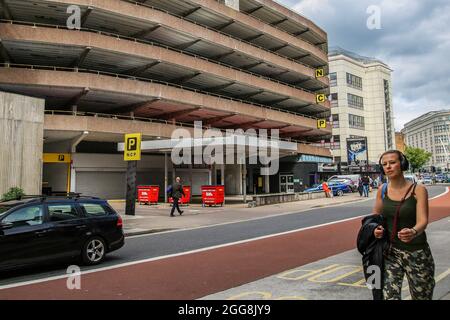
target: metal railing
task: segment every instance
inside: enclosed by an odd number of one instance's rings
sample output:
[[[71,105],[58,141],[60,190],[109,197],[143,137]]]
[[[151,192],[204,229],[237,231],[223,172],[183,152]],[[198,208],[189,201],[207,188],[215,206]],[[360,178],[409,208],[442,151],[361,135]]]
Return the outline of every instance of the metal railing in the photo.
[[[181,16],[169,11],[143,3],[137,2],[133,0],[121,0],[133,4],[140,6],[147,7],[151,9],[159,11],[189,22],[209,30],[219,33],[223,35],[234,39],[241,42],[245,43],[263,50],[274,54],[285,59],[287,59],[310,68],[316,68],[314,67],[288,57],[269,50],[256,44],[246,41],[245,40],[223,32],[203,24],[201,24],[191,19]],[[303,39],[302,40],[316,47],[315,45]],[[307,51],[307,50],[299,48],[300,50]],[[322,60],[321,58],[317,57],[318,59]]]
[[[175,121],[169,121],[161,119],[153,118],[148,118],[115,114],[109,113],[101,113],[86,111],[80,111],[58,110],[45,110],[44,113],[48,115],[56,115],[79,116],[85,116],[97,118],[105,118],[119,120],[129,120],[145,122],[156,123],[160,123],[168,125],[174,125],[180,127],[195,128],[194,124],[190,123]],[[315,146],[316,142],[311,142],[289,138],[281,138],[281,137],[277,140],[288,142],[293,142],[298,144],[305,145]],[[225,129],[214,127],[203,126],[202,129],[206,130],[209,129],[213,129],[218,130],[222,133],[226,133]],[[240,124],[235,124],[237,128]]]
[[[298,73],[302,76],[306,76],[311,81],[316,81],[324,85],[324,87],[313,91],[307,89],[300,86],[298,86],[273,78],[252,72],[217,60],[213,60],[206,57],[183,50],[170,47],[160,43],[131,37],[89,28],[81,28],[76,31],[93,33],[130,41],[149,45],[162,48],[190,56],[194,58],[203,60],[235,70],[249,74],[253,76],[293,88],[302,91],[315,94],[320,90],[328,88],[324,83],[314,77],[311,77]],[[35,27],[42,27],[66,30],[71,30],[65,26],[48,24],[13,20],[0,19],[1,24],[5,22],[14,25],[25,25]],[[264,62],[268,64],[274,64],[271,62]],[[283,67],[279,66],[281,69],[285,69]]]
[[[238,102],[245,104],[276,111],[311,119],[318,120],[318,118],[311,116],[298,113],[283,109],[276,108],[243,100],[217,94],[176,84],[166,82],[158,80],[126,75],[96,70],[77,68],[62,67],[48,66],[38,65],[20,64],[4,63],[0,63],[0,67],[9,68],[14,67],[35,70],[67,71],[100,75],[111,76],[113,77],[130,80],[137,80],[151,83],[155,83],[172,87],[176,87],[180,89],[187,90],[192,92],[199,93],[227,100]]]
[[[287,33],[292,36],[298,38],[296,37],[299,37],[294,34],[289,32],[289,31],[274,25],[272,25],[267,21],[261,19],[257,17],[247,13],[243,11],[239,11],[239,12],[248,16],[265,24],[280,31]],[[301,40],[317,48],[327,54],[327,51],[320,48],[318,44],[315,44],[306,39],[302,38],[301,39]],[[294,21],[288,17],[284,16],[290,21],[303,27],[307,28],[312,31],[309,27],[298,22]],[[291,11],[292,11],[292,8],[290,8],[279,2],[275,0],[273,0],[273,1],[287,9]],[[297,14],[303,18],[307,19],[309,19],[296,12],[293,13]],[[270,12],[271,9],[266,7]],[[317,36],[321,36],[317,34],[316,32]],[[218,1],[220,0],[215,0]]]

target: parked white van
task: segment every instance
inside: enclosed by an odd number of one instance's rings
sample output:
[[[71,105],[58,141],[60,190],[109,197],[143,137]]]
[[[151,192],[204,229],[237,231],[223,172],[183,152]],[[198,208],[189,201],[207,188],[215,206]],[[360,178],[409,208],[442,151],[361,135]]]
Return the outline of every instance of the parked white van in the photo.
[[[413,183],[419,182],[418,181],[418,180],[416,176],[417,175],[411,174],[406,174],[404,175],[405,179],[405,180],[410,181]]]

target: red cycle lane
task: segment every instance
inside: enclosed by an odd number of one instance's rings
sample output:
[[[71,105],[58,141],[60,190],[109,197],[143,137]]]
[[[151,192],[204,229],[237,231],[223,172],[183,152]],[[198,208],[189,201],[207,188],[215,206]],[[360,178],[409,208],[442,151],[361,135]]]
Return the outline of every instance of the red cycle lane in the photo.
[[[332,224],[218,248],[150,261],[81,275],[81,290],[67,290],[66,278],[19,286],[0,290],[0,300],[22,299],[180,299],[184,300],[195,299],[231,288],[316,261],[355,248],[355,239],[362,219],[359,218]],[[450,216],[450,192],[430,201],[430,222]]]

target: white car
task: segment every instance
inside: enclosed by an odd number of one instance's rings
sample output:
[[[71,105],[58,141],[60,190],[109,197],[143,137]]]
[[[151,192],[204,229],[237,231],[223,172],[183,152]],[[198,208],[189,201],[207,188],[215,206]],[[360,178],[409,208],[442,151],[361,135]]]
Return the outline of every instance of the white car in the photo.
[[[406,175],[404,176],[407,181],[412,181],[410,182],[414,183],[418,182],[418,180],[416,176],[414,175]]]
[[[418,182],[419,183],[426,185],[432,185],[432,182],[431,178],[425,177],[426,178],[419,179]]]

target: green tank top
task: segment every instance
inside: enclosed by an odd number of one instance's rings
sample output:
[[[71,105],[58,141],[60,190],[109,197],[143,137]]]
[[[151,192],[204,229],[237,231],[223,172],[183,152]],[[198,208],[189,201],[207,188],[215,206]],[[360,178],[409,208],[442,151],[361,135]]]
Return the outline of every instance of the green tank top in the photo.
[[[397,232],[395,235],[392,246],[401,250],[414,251],[427,248],[427,240],[426,233],[424,232],[414,238],[411,242],[407,243],[403,242],[398,238],[397,233],[404,228],[413,228],[416,224],[416,209],[417,201],[414,196],[415,188],[414,185],[412,194],[406,199],[401,208],[397,224]],[[393,227],[397,207],[400,203],[400,201],[393,201],[388,196],[387,188],[383,203],[383,215],[386,221],[388,236],[390,238]]]

